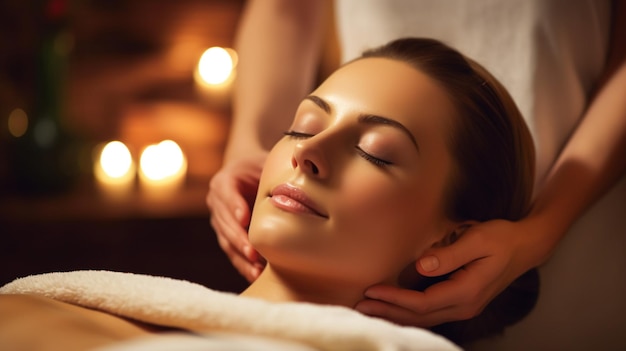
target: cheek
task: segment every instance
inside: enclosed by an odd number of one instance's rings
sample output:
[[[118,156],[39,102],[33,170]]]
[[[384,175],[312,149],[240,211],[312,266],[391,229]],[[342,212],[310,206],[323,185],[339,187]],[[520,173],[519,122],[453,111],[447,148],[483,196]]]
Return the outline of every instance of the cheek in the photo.
[[[440,197],[439,192],[429,186],[399,178],[394,178],[383,175],[381,176],[368,176],[356,177],[344,183],[350,183],[344,186],[345,192],[337,198],[341,205],[337,207],[344,210],[341,215],[364,226],[374,223],[378,226],[405,227],[409,226],[419,230],[421,224],[426,225],[433,222],[438,216],[437,206]]]
[[[269,153],[264,166],[264,172],[267,170],[281,170],[287,167],[290,168],[291,166],[291,160],[293,155],[294,147],[288,144],[283,141],[279,141]]]
[[[438,199],[437,192],[430,187],[385,176],[362,176],[347,180],[342,195],[337,197],[337,217],[336,228],[343,236],[346,252],[351,252],[360,264],[360,269],[373,274],[376,270],[381,277],[395,273],[413,260],[418,252],[425,250],[429,245],[438,225],[439,215],[436,204]]]
[[[258,198],[268,194],[270,190],[271,182],[274,182],[282,176],[284,178],[284,173],[291,170],[291,158],[293,154],[293,148],[287,147],[280,141],[269,153],[264,165],[259,184],[258,194]]]

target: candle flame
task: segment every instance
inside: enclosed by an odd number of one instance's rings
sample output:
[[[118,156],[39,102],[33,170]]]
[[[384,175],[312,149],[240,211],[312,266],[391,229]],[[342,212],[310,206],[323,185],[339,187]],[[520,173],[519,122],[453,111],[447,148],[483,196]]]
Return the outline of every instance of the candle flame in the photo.
[[[185,158],[181,149],[178,144],[171,140],[166,140],[159,143],[148,146],[143,152],[140,159],[140,169],[144,176],[148,179],[155,181],[163,180],[174,177],[184,171],[186,167]]]
[[[103,172],[109,177],[115,179],[119,179],[124,177],[131,171],[133,160],[130,152],[126,145],[119,141],[113,141],[106,144],[102,150],[99,161]]]
[[[213,47],[206,50],[201,57],[198,64],[198,73],[202,80],[208,84],[215,85],[221,84],[227,81],[231,75],[235,64],[233,58],[227,49],[219,47]]]

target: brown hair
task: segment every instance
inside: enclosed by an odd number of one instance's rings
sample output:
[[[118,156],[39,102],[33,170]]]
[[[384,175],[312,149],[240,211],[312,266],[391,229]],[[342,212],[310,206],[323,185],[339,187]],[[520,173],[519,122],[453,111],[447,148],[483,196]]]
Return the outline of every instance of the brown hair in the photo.
[[[495,219],[519,220],[526,215],[530,207],[534,177],[534,147],[530,133],[515,103],[504,87],[482,66],[441,42],[432,39],[412,38],[402,38],[375,49],[367,51],[360,58],[376,57],[397,60],[408,64],[438,82],[448,93],[458,112],[448,144],[454,163],[455,168],[446,190],[445,210],[448,218],[457,221],[473,220],[484,221]],[[462,343],[503,331],[504,327],[520,320],[533,308],[538,292],[538,276],[536,270],[532,270],[519,278],[489,304],[480,315],[470,320],[443,324],[433,329],[456,342]],[[423,290],[437,280],[427,279],[414,289]]]

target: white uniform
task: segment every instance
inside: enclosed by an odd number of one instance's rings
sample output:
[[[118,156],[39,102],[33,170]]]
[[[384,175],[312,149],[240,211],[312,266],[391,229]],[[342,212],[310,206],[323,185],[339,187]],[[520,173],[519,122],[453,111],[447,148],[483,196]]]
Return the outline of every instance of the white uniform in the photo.
[[[406,36],[429,37],[443,41],[485,66],[509,90],[529,125],[537,151],[537,178],[539,185],[582,116],[589,101],[589,94],[603,69],[609,45],[611,2],[603,0],[444,0],[336,0],[337,27],[343,62],[357,57],[363,50],[381,45],[393,39]],[[506,331],[505,337],[479,343],[481,349],[516,350],[545,350],[560,349],[577,350],[626,348],[626,178],[623,178],[614,188],[577,222],[562,242],[551,260],[540,270],[542,283],[539,303],[526,319]]]

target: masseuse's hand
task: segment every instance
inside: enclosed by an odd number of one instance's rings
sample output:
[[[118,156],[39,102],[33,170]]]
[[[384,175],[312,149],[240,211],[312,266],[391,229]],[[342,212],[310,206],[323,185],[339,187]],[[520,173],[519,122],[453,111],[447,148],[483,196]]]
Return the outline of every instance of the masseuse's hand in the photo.
[[[381,285],[371,287],[365,293],[367,298],[357,304],[356,309],[366,314],[383,318],[400,324],[424,327],[428,327],[451,321],[470,319],[479,314],[489,302],[518,277],[528,270],[539,265],[548,254],[540,242],[541,233],[537,233],[537,225],[531,220],[512,222],[501,220],[494,220],[477,224],[466,230],[459,240],[450,246],[430,249],[416,264],[419,273],[426,276],[435,276],[447,274],[463,266],[447,280],[433,285],[422,292]]]
[[[206,201],[211,214],[211,223],[216,233],[219,244],[239,272],[250,282],[256,279],[260,273],[264,265],[260,256],[250,245],[246,228],[250,224],[251,210],[256,194],[262,168],[266,155],[264,154],[259,156],[229,162],[215,174],[210,183]]]

